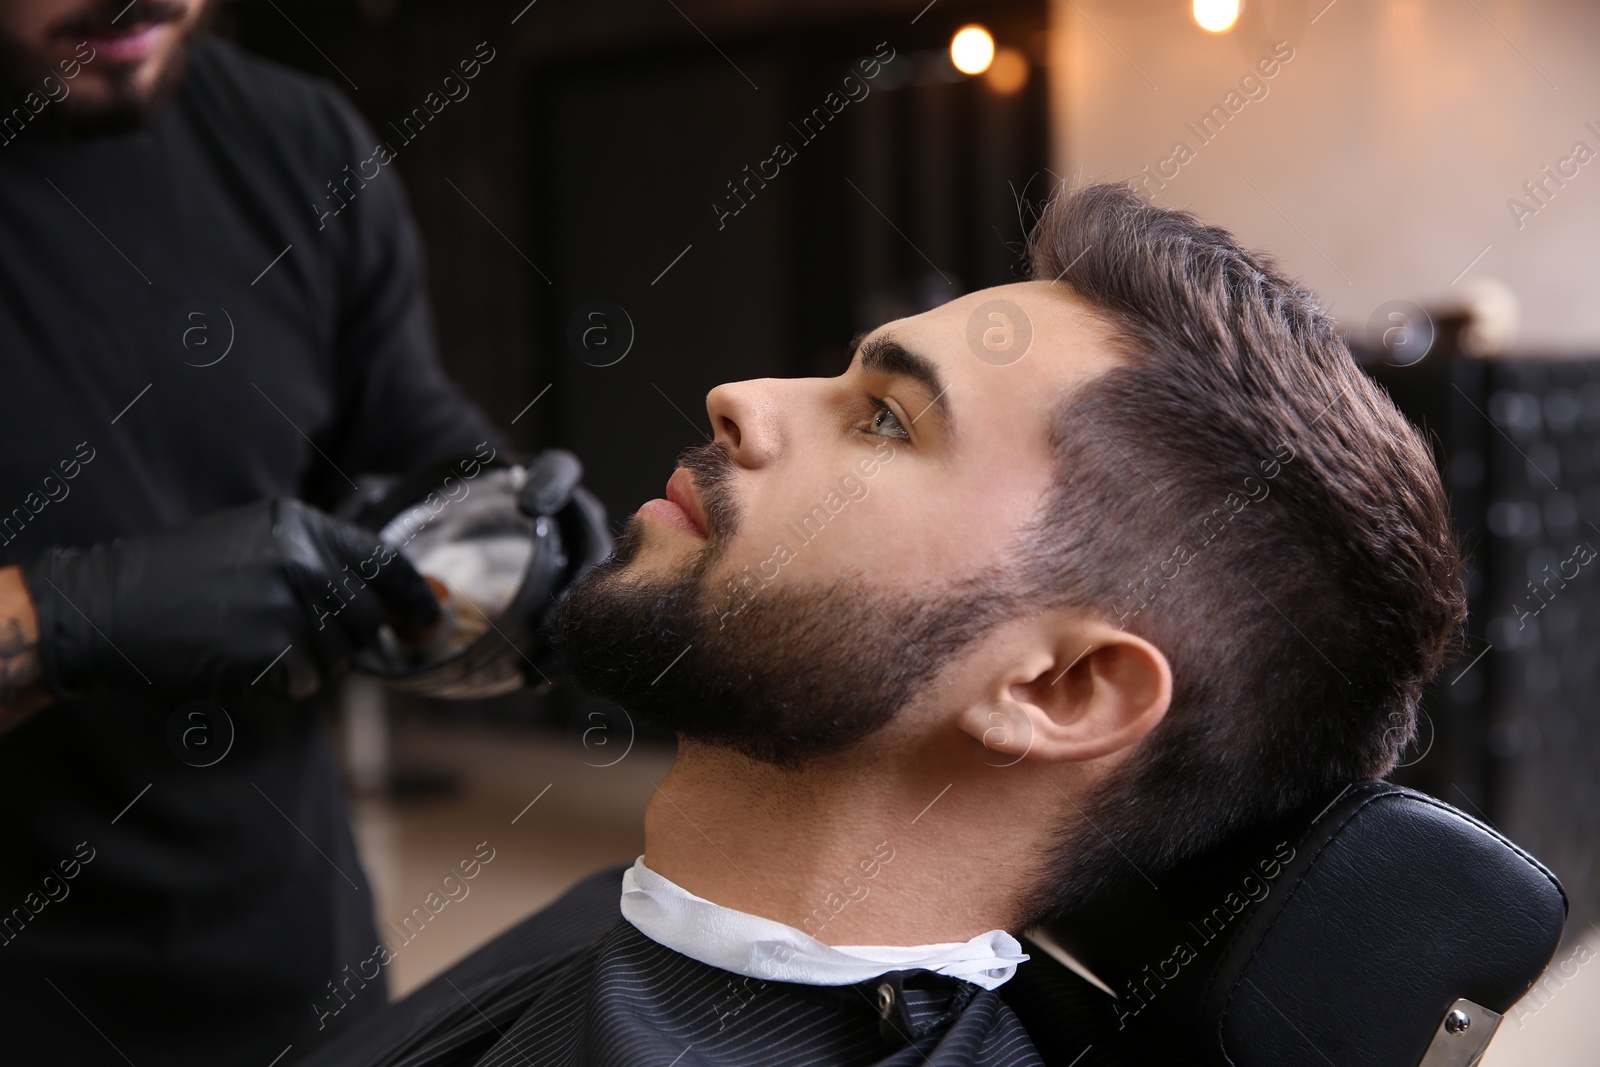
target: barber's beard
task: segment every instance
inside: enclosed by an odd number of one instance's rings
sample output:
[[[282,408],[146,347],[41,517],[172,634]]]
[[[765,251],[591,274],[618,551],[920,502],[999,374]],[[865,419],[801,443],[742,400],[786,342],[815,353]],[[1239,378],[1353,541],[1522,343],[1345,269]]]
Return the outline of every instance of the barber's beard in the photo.
[[[154,80],[141,86],[134,83],[135,70],[129,67],[112,87],[111,96],[90,101],[73,87],[73,81],[63,77],[58,65],[44,60],[24,43],[0,31],[0,114],[11,114],[30,93],[49,99],[45,78],[67,87],[67,94],[44,107],[27,125],[32,136],[93,136],[128,132],[150,124],[178,91],[186,71],[189,51],[196,37],[210,26],[216,3],[208,2],[169,50]],[[107,0],[92,11],[56,29],[65,39],[78,40],[89,30],[113,25],[131,25],[141,22],[177,22],[187,13],[184,7],[158,0]],[[80,65],[93,70],[93,59]]]
[[[707,546],[678,576],[654,578],[627,573],[642,544],[641,518],[631,518],[611,556],[575,583],[552,616],[553,639],[579,682],[595,693],[613,699],[644,722],[769,763],[792,767],[847,749],[892,721],[898,712],[934,683],[954,657],[993,626],[1013,600],[988,576],[942,597],[918,597],[891,591],[863,576],[842,577],[824,586],[780,574],[734,611],[709,577],[738,521],[725,487],[735,468],[720,444],[692,448],[679,462],[692,472],[710,530]]]

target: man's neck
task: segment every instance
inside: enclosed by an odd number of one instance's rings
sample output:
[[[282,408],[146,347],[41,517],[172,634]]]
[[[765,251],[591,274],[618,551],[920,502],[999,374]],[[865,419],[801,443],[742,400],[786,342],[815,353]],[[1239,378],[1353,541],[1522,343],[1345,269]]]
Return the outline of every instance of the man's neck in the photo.
[[[971,753],[924,752],[919,759],[891,764],[856,753],[844,761],[816,763],[800,770],[777,769],[719,747],[682,742],[676,762],[651,799],[646,814],[646,866],[691,892],[720,905],[791,925],[830,945],[912,945],[957,942],[1015,923],[1015,903],[1036,875],[1038,858],[1028,842],[1039,840],[1032,819],[987,817],[985,810],[1009,803],[1004,795],[1020,781],[975,782]]]

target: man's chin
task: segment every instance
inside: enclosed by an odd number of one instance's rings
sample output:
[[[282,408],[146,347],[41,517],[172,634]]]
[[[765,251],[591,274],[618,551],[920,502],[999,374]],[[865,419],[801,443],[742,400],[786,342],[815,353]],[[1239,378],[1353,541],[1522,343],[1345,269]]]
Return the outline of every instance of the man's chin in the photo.
[[[649,582],[658,583],[694,582],[703,586],[706,575],[724,552],[715,542],[700,541],[656,520],[636,513],[630,518],[617,538],[612,555],[607,561],[608,570],[619,580],[637,583]]]
[[[143,72],[130,71],[124,76],[103,79],[93,92],[76,91],[48,109],[40,116],[42,128],[64,136],[99,136],[130,132],[147,127],[158,119],[180,87],[187,63],[186,48],[179,46],[175,54],[169,57],[154,77],[139,77]]]
[[[668,531],[655,528],[651,521],[635,513],[627,521],[614,543],[613,551],[602,566],[612,573],[634,570],[662,570],[669,560],[684,558],[682,548]],[[681,563],[673,569],[681,571]]]

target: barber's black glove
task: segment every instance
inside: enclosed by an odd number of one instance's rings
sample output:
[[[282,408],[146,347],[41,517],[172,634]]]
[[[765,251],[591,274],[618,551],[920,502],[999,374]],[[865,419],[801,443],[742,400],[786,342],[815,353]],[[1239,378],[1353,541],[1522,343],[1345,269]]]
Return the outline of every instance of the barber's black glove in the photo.
[[[529,517],[554,516],[570,562],[563,586],[556,594],[558,598],[572,580],[610,554],[613,546],[604,505],[591,493],[580,485],[582,466],[576,455],[564,450],[550,449],[542,452],[527,464],[528,479],[518,496],[518,508]]]
[[[531,518],[550,517],[555,521],[567,563],[544,602],[545,606],[533,624],[542,626],[548,619],[555,603],[562,599],[578,577],[611,553],[613,543],[604,506],[594,495],[580,485],[582,465],[575,455],[565,450],[550,449],[542,452],[526,464],[528,479],[518,495],[518,509]],[[562,658],[542,636],[532,651],[533,675],[545,681],[567,674]]]
[[[79,548],[51,548],[25,567],[22,575],[37,609],[40,623],[40,658],[45,686],[61,700],[106,691],[144,691],[218,696],[246,690],[298,701],[346,666],[353,651],[371,641],[387,615],[418,629],[432,624],[440,614],[436,599],[413,567],[372,533],[294,500],[279,498],[221,512],[176,529]]]

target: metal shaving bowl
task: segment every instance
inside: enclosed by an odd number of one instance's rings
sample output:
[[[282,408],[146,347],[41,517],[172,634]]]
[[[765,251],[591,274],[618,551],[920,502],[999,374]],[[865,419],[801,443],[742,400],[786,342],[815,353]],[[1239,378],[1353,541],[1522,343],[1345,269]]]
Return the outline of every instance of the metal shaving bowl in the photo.
[[[406,639],[386,622],[374,642],[355,654],[352,666],[404,690],[445,699],[473,699],[503,695],[522,687],[539,674],[533,661],[542,643],[537,631],[570,564],[554,517],[530,517],[518,507],[518,495],[529,479],[526,466],[500,461],[483,462],[475,457],[437,463],[367,493],[350,516],[411,562],[441,597],[441,621],[424,640]]]

